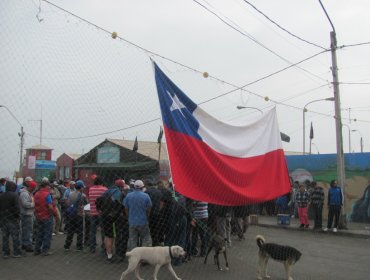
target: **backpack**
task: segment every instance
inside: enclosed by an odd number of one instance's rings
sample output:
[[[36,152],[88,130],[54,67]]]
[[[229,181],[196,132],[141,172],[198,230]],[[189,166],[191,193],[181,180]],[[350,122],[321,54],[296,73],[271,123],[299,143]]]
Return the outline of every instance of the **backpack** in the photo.
[[[120,199],[118,200],[114,200],[112,196],[113,196],[114,192],[110,192],[109,190],[105,192],[102,195],[96,199],[96,206],[97,210],[101,212],[103,216],[108,216],[113,218],[114,219],[118,219],[118,218],[121,214],[123,210],[122,201],[123,194],[120,195]]]
[[[61,195],[60,203],[62,211],[65,212],[69,205],[68,206],[69,195],[71,194],[71,190],[69,188],[64,191],[62,197]]]
[[[78,209],[79,203],[82,195],[83,194],[79,193],[76,201],[74,202],[76,203],[69,204],[69,205],[65,210],[66,216],[70,218],[76,217],[78,213]]]

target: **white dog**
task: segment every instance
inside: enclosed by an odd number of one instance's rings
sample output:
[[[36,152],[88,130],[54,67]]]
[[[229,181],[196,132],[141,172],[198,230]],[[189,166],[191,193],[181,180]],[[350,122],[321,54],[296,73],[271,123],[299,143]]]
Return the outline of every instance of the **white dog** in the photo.
[[[123,280],[126,276],[126,275],[135,270],[135,275],[138,280],[144,280],[140,277],[139,270],[141,262],[145,262],[155,266],[153,277],[154,277],[154,280],[157,280],[157,275],[159,270],[161,266],[166,265],[168,269],[171,273],[177,280],[181,280],[176,274],[171,264],[172,257],[181,257],[185,255],[185,252],[182,247],[178,246],[173,246],[169,247],[168,246],[164,247],[138,247],[125,254],[129,257],[128,262],[129,262],[128,267],[122,274],[120,280]]]

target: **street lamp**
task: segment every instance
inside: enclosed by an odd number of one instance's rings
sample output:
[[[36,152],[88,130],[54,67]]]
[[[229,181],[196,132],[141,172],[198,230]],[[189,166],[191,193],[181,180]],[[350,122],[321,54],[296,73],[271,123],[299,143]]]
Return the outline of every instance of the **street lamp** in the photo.
[[[23,152],[24,136],[24,132],[22,124],[20,122],[15,116],[6,106],[2,105],[0,105],[0,108],[5,108],[9,113],[18,123],[21,127],[21,132],[17,134],[20,136],[20,156],[19,171],[19,175],[21,178],[22,174],[22,170],[23,164],[22,166],[23,160]]]
[[[352,130],[352,132],[358,132],[360,135],[361,136],[360,141],[360,145],[361,153],[363,153],[363,137],[360,131],[358,130]]]
[[[239,110],[242,109],[253,109],[258,110],[262,115],[263,113],[263,111],[262,110],[255,107],[243,106],[242,106],[239,105],[235,107]],[[290,136],[287,135],[287,134],[280,132],[281,140],[285,142],[290,142]]]
[[[305,108],[310,104],[315,102],[324,101],[333,101],[335,100],[334,97],[328,97],[330,98],[326,98],[314,100],[309,102],[304,106],[303,111],[303,156],[305,153],[305,114],[308,110]]]
[[[347,127],[348,129],[349,144],[349,153],[351,153],[351,130],[349,126],[350,125],[344,124],[342,124],[342,125]]]
[[[243,106],[238,105],[238,106],[235,107],[239,110],[244,109],[253,109],[259,111],[262,115],[263,113],[264,112],[260,109],[255,107]]]

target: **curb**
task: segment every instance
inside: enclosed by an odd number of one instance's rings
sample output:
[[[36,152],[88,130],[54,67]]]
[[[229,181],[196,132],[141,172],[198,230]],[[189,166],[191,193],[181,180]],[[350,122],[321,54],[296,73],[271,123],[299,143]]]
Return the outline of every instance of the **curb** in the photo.
[[[366,239],[370,239],[370,232],[369,230],[369,234],[365,234],[358,232],[353,232],[353,230],[341,230],[336,233],[330,232],[324,232],[323,230],[319,231],[315,231],[312,229],[300,229],[300,228],[289,225],[284,225],[264,224],[261,223],[257,224],[253,224],[248,226],[254,226],[268,228],[274,228],[278,229],[295,231],[308,232],[319,234],[334,236],[338,236],[355,238]]]

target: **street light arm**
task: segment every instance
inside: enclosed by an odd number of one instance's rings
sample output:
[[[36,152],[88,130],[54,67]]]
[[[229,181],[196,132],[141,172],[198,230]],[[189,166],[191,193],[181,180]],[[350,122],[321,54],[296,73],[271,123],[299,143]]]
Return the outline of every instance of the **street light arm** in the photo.
[[[5,108],[13,118],[17,121],[21,128],[21,131],[19,135],[20,137],[20,153],[19,170],[17,178],[18,178],[18,176],[22,177],[23,158],[23,154],[24,136],[24,131],[23,127],[21,123],[15,116],[6,106],[2,105],[0,105],[0,108]]]
[[[305,122],[305,114],[307,111],[306,107],[310,104],[315,102],[322,101],[335,101],[335,98],[333,97],[329,97],[327,98],[319,99],[308,102],[303,108],[303,156],[305,153]]]
[[[238,106],[235,107],[239,110],[244,109],[253,109],[259,111],[262,115],[263,113],[264,112],[260,109],[255,107],[243,106],[238,105]]]
[[[321,1],[322,0],[319,0],[319,2],[326,16],[329,21],[332,28],[334,32],[336,32],[335,29],[335,28],[326,10]]]
[[[305,111],[307,106],[312,103],[322,101],[335,101],[335,98],[333,97],[329,97],[327,98],[319,99],[311,101],[306,104],[303,109]]]
[[[2,107],[6,109],[9,113],[18,123],[21,127],[23,127],[19,120],[15,117],[15,116],[6,106],[2,105],[0,105],[0,107]]]

